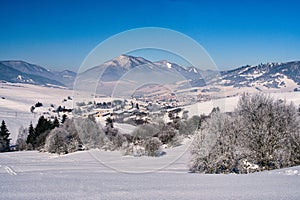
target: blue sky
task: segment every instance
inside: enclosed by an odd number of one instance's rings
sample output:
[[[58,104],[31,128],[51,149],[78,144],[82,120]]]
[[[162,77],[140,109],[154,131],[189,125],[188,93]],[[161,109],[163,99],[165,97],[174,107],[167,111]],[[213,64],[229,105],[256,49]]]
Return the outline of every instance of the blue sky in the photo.
[[[300,4],[296,1],[198,1],[194,0],[142,1],[117,1],[113,0],[105,1],[53,0],[49,1],[45,0],[28,1],[18,0],[0,0],[0,22],[1,26],[0,45],[0,60],[24,60],[28,62],[38,64],[48,68],[61,69],[67,68],[76,71],[89,52],[102,41],[115,34],[130,29],[150,26],[168,28],[181,32],[191,37],[204,47],[220,69],[233,68],[248,64],[258,64],[262,62],[282,62],[294,60],[300,60]]]

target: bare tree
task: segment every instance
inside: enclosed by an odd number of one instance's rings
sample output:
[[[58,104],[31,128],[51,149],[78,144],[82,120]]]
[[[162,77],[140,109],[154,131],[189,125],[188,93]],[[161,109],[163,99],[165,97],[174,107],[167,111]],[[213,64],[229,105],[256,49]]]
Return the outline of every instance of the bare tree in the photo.
[[[28,134],[28,129],[23,127],[22,125],[19,129],[18,135],[17,138],[16,143],[18,150],[23,151],[21,150],[26,150],[27,148],[27,144],[26,142]]]
[[[104,132],[102,127],[92,120],[88,118],[75,118],[74,121],[76,129],[81,140],[84,145],[88,148],[101,148],[104,144],[105,133]]]

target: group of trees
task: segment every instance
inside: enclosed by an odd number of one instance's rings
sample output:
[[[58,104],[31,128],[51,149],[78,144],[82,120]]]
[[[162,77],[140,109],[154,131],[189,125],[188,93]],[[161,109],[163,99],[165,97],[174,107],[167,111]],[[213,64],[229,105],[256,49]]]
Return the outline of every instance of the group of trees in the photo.
[[[293,166],[300,164],[300,125],[299,114],[296,107],[281,100],[275,100],[267,95],[259,94],[243,94],[240,98],[236,109],[233,113],[229,114],[222,113],[217,110],[211,114],[210,118],[201,126],[199,132],[196,136],[191,148],[192,159],[190,166],[191,171],[205,173],[247,173],[255,171],[267,170]]]
[[[59,126],[59,122],[57,118],[56,118],[52,121],[49,119],[47,119],[43,116],[42,115],[39,119],[37,124],[35,128],[34,129],[31,123],[28,130],[28,132],[29,134],[27,138],[26,142],[29,146],[29,149],[38,149],[43,147],[45,143],[46,138],[51,130]]]
[[[24,129],[22,126],[19,130],[19,132],[18,137],[16,143],[18,149],[21,150],[37,150],[43,148],[45,144],[45,141],[47,137],[51,130],[60,125],[60,123],[56,117],[53,120],[47,119],[43,116],[41,116],[38,121],[38,122],[35,127],[34,127],[31,122],[28,129]]]
[[[44,149],[49,152],[54,153],[68,153],[76,151],[76,146],[80,145],[84,145],[86,149],[97,148],[107,150],[122,150],[126,155],[143,156],[141,155],[156,156],[162,155],[162,145],[164,144],[170,146],[178,145],[180,135],[192,133],[192,129],[196,130],[199,122],[197,116],[188,120],[182,120],[180,125],[174,123],[179,123],[178,118],[172,122],[166,123],[161,120],[157,120],[152,123],[140,125],[130,134],[124,134],[114,127],[114,122],[112,118],[107,118],[105,126],[103,126],[94,119],[92,116],[86,118],[79,117],[75,117],[71,119],[67,119],[64,123],[49,132],[45,141]],[[185,131],[182,129],[178,129],[182,126],[193,127]]]
[[[66,119],[60,126],[56,127],[49,132],[45,141],[44,148],[45,151],[52,153],[62,154],[69,153],[77,151],[78,145],[81,144],[81,140],[80,140],[76,126],[74,122],[74,119]]]
[[[200,116],[194,116],[188,119],[186,118],[180,118],[179,116],[171,115],[168,117],[173,121],[166,123],[161,118],[155,119],[149,123],[137,126],[137,127],[131,134],[133,137],[133,144],[139,144],[138,151],[134,151],[135,146],[130,146],[132,154],[138,154],[134,156],[144,155],[153,156],[158,156],[163,154],[162,149],[162,145],[166,146],[171,147],[177,146],[181,144],[183,138],[194,134],[202,120],[201,120],[203,116],[199,117]],[[141,150],[143,148],[144,152]]]
[[[96,148],[108,150],[113,150],[120,149],[125,142],[129,142],[126,136],[120,133],[118,129],[114,128],[112,120],[109,117],[106,124],[103,128],[101,124],[97,123],[94,117],[91,116],[86,118],[79,117],[75,117],[71,119],[67,119],[63,124],[56,128],[51,131],[48,136],[45,143],[45,150],[52,153],[59,153],[57,154],[66,153],[70,153],[78,150],[78,146],[84,146],[85,149],[91,149]]]

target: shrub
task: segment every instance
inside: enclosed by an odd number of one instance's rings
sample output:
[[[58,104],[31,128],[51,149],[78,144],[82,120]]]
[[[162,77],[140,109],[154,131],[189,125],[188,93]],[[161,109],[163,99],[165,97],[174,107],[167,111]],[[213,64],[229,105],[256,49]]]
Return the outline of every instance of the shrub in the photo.
[[[152,137],[159,132],[159,129],[157,125],[153,124],[145,124],[137,127],[132,133],[133,139],[134,141],[139,140],[144,140]]]
[[[148,156],[157,156],[161,155],[162,151],[161,150],[161,145],[162,145],[161,141],[157,138],[154,137],[154,138],[147,139],[145,142],[145,151]]]
[[[112,134],[110,137],[106,137],[104,140],[104,144],[102,148],[102,149],[109,150],[114,151],[112,150],[117,150],[121,149],[122,146],[123,148],[123,144],[126,143],[127,143],[126,137],[124,137],[121,133],[117,132],[116,133],[116,134],[112,136]]]
[[[126,138],[120,133],[119,133],[114,137],[113,136],[112,141],[114,145],[115,149],[117,149],[121,148],[124,142],[126,142]]]
[[[124,146],[123,149],[123,155],[130,155],[135,157],[139,157],[144,156],[146,155],[145,148],[144,146],[143,148],[143,146],[139,144],[134,144],[132,143],[127,146]]]
[[[167,144],[172,142],[174,137],[176,136],[178,131],[173,128],[172,126],[168,125],[166,125],[157,135],[157,136],[159,139],[163,144]]]
[[[44,105],[40,102],[37,102],[35,105],[35,107],[42,107]]]
[[[181,121],[180,124],[179,128],[178,131],[179,129],[179,134],[186,135],[191,135],[193,134],[198,130],[200,121],[201,118],[198,116],[193,116],[193,117],[185,121]]]

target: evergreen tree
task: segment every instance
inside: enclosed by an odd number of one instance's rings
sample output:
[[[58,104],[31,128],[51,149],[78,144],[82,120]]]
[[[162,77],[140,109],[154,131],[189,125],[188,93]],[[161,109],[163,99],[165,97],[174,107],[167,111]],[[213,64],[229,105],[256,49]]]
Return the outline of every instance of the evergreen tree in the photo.
[[[67,119],[67,115],[65,114],[63,114],[61,123],[63,124],[66,120]]]
[[[52,124],[52,129],[55,129],[53,128],[59,127],[59,122],[57,117],[56,116]]]
[[[33,127],[32,123],[31,121],[28,131],[28,136],[26,142],[27,144],[31,144],[33,148],[35,145],[36,147],[36,136],[35,131]]]
[[[220,112],[220,108],[218,107],[213,107],[212,111],[211,111],[210,115],[213,113]]]
[[[7,128],[4,120],[3,119],[1,124],[0,131],[0,152],[4,152],[9,151],[10,147],[10,141],[9,136],[10,134]]]
[[[41,116],[39,119],[37,124],[35,128],[35,132],[36,136],[38,136],[47,131],[47,130],[51,130],[52,128],[52,123],[51,121],[46,119],[44,116]]]
[[[28,135],[26,143],[29,144],[31,144],[33,149],[35,149],[44,145],[45,140],[50,131],[56,127],[60,126],[59,125],[59,122],[57,118],[54,119],[53,123],[51,122],[52,121],[47,119],[43,116],[42,115],[39,119],[37,124],[35,128],[33,128],[32,123],[30,124],[29,131],[29,135]]]
[[[48,134],[54,127],[51,121],[51,120],[46,119],[44,116],[41,116],[39,119],[37,124],[34,130],[35,134],[34,143],[33,148],[35,149],[39,147],[44,145],[45,140]]]
[[[106,126],[112,128],[114,128],[113,123],[113,119],[109,117],[105,120],[106,122]]]
[[[35,108],[34,106],[31,106],[30,110],[32,114],[34,112]]]

